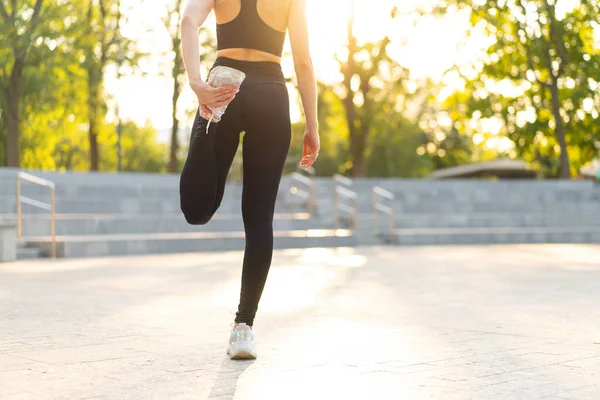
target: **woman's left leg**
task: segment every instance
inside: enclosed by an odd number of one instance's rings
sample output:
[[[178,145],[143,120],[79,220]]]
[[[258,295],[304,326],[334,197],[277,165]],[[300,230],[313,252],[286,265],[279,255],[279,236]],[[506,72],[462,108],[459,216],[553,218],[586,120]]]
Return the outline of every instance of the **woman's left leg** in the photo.
[[[224,192],[227,176],[239,144],[239,139],[242,123],[238,99],[234,99],[220,123],[211,125],[208,135],[206,131],[207,121],[197,113],[195,121],[193,126],[188,154],[180,179],[180,197],[181,209],[188,223],[195,225],[203,225],[208,223],[220,205]]]

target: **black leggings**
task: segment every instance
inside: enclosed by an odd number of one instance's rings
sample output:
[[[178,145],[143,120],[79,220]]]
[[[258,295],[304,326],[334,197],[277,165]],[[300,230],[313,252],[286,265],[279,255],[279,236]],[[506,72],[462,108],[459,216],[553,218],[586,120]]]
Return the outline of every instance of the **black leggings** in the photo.
[[[242,211],[246,240],[242,277],[240,301],[235,322],[252,325],[271,264],[273,248],[273,218],[277,193],[290,144],[291,134],[288,93],[280,66],[271,62],[248,62],[219,57],[214,64],[233,67],[246,73],[246,78],[234,100],[230,103],[220,122],[211,124],[208,135],[206,131],[207,121],[197,113],[192,132],[188,156],[180,179],[180,194],[181,208],[189,224],[202,225],[208,223],[221,204],[227,176],[238,147],[241,131],[245,132],[243,139],[243,180]]]

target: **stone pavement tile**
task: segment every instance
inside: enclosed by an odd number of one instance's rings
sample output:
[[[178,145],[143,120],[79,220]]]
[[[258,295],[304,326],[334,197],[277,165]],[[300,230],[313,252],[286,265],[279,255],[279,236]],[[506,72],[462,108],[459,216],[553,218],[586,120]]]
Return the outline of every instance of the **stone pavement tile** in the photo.
[[[26,347],[26,349],[30,349],[30,345],[26,343],[20,341],[12,340],[0,340],[0,354],[3,354],[10,351],[13,352],[18,348]],[[7,332],[3,334],[7,335]]]
[[[593,355],[595,356],[590,356],[578,358],[571,358],[567,360],[561,362],[560,365],[567,367],[575,368],[580,369],[578,368],[583,368],[587,370],[591,368],[595,368],[600,367],[600,355]]]
[[[551,383],[545,383],[541,385],[536,385],[528,387],[521,387],[513,390],[508,393],[516,397],[523,397],[535,399],[558,398],[560,393],[564,391],[564,387],[559,384]]]
[[[4,399],[15,400],[33,400],[35,399],[33,394],[29,392],[6,392],[1,389],[0,390],[0,398]]]
[[[482,376],[486,376],[491,374],[498,373],[496,370],[487,368],[468,368],[462,369],[454,368],[450,370],[447,369],[445,372],[439,375],[435,374],[431,375],[431,379],[436,380],[448,381],[453,382],[462,382]]]
[[[18,369],[7,371],[3,371],[0,375],[0,390],[11,392],[25,392],[36,388],[44,377],[43,373],[35,370],[23,368],[24,369]]]
[[[37,350],[38,349],[47,349],[69,347],[74,347],[80,345],[85,345],[89,344],[82,341],[86,339],[86,336],[81,334],[74,334],[68,331],[66,331],[59,335],[40,334],[36,332],[29,334],[22,332],[19,335],[19,340],[22,344],[23,350],[17,350],[19,346],[12,346],[13,351],[28,351],[29,348]],[[60,329],[60,327],[54,327],[48,326],[49,330]],[[0,342],[0,349],[2,346]]]
[[[13,353],[20,357],[34,361],[38,361],[53,364],[62,364],[88,362],[114,358],[118,358],[139,357],[148,354],[148,351],[140,350],[134,341],[130,342],[112,343],[86,346],[46,349],[42,349],[35,351]],[[146,346],[142,346],[141,349],[150,349]]]
[[[224,354],[220,351],[218,355],[208,354],[204,352],[196,352],[192,351],[187,353],[176,352],[174,353],[167,353],[153,356],[151,363],[153,368],[159,370],[170,373],[180,373],[202,371],[208,371],[217,372],[222,368],[221,365]]]
[[[592,385],[584,386],[576,388],[571,390],[559,392],[554,396],[558,400],[596,400],[600,398],[600,384],[594,384]]]
[[[36,363],[31,360],[24,358],[16,356],[12,356],[3,354],[0,354],[0,373],[12,370],[19,369],[23,369]]]
[[[54,359],[47,353],[42,353],[41,356],[32,356],[47,360],[38,363],[31,368],[45,372],[54,366],[58,367],[67,365],[94,364],[105,362],[115,361],[124,365],[130,364],[133,365],[140,365],[147,362],[154,354],[141,351],[126,351],[119,353],[85,352],[77,353],[70,351],[62,352],[53,350]]]
[[[416,373],[431,372],[439,370],[437,366],[432,364],[424,363],[413,364],[407,365],[402,362],[396,363],[387,363],[380,366],[379,370],[399,374],[411,374]]]
[[[325,366],[317,368],[303,368],[290,371],[272,373],[268,371],[253,372],[250,368],[247,373],[241,376],[238,382],[238,388],[245,392],[246,388],[254,397],[245,395],[241,398],[271,399],[286,398],[300,399],[307,398],[390,398],[396,394],[408,393],[418,389],[416,383],[399,380],[397,375],[381,371],[369,374],[363,374],[359,376],[354,376],[353,367],[341,366]]]
[[[600,383],[597,384],[582,388],[579,392],[585,397],[587,397],[595,399],[600,399]]]
[[[522,345],[515,345],[518,347],[506,348],[494,351],[487,349],[484,351],[466,351],[458,354],[454,353],[454,356],[446,358],[439,358],[432,361],[428,361],[428,363],[440,366],[452,366],[469,365],[475,363],[484,363],[488,365],[501,365],[506,363],[502,358],[513,359],[512,352],[519,351],[529,353],[533,352],[530,347],[522,347]]]
[[[557,385],[546,383],[542,383],[536,379],[532,379],[522,378],[524,379],[519,379],[500,383],[493,385],[495,389],[509,396],[512,396],[516,398],[522,397],[533,398],[539,398],[544,395],[556,394],[565,389],[559,385]]]

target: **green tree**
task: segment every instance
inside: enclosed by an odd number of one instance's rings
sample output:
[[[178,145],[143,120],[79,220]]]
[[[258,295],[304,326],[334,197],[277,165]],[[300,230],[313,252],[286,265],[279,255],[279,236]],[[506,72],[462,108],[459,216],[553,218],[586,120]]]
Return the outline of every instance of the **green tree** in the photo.
[[[164,143],[158,142],[156,129],[148,121],[144,126],[140,127],[131,121],[124,121],[122,128],[122,170],[128,172],[145,172],[160,173],[167,172],[168,146]],[[100,154],[102,164],[109,170],[115,170],[117,165],[117,154],[114,152],[103,152]],[[104,124],[99,132],[102,136],[106,132],[114,132],[116,128],[113,124]],[[116,146],[117,137],[114,135],[105,135],[106,139],[106,145],[112,147]]]
[[[41,17],[43,0],[27,1],[12,0],[9,7],[4,0],[0,0],[0,59],[4,61],[0,65],[0,91],[2,111],[0,115],[6,130],[5,141],[5,149],[6,164],[11,167],[20,167],[20,148],[21,100],[23,92],[23,84],[25,69],[31,65],[29,54],[32,48],[40,36],[41,29]]]
[[[466,114],[471,118],[497,118],[504,123],[503,133],[515,143],[518,155],[529,161],[536,161],[544,168],[547,175],[568,178],[576,170],[594,157],[600,144],[600,125],[596,122],[600,112],[600,49],[593,39],[600,17],[600,3],[596,0],[585,0],[559,12],[556,0],[493,0],[489,1],[455,0],[457,7],[470,9],[473,30],[483,31],[493,39],[478,75],[465,79],[467,88],[463,97],[467,100]]]
[[[26,63],[21,79],[18,112],[18,141],[14,142],[19,146],[19,152],[10,152],[19,159],[19,166],[27,168],[59,169],[61,164],[57,160],[65,149],[65,143],[73,141],[79,144],[78,137],[81,133],[81,126],[86,110],[85,105],[84,73],[77,56],[75,41],[77,34],[77,21],[72,18],[65,18],[64,15],[76,15],[81,6],[77,1],[61,2],[48,0],[43,3],[36,31],[36,37],[27,52]],[[13,42],[14,36],[0,36],[0,81],[6,77],[6,70],[1,68],[14,66],[15,59],[12,50],[18,43]],[[0,136],[6,137],[8,106],[0,94]],[[25,4],[21,4],[16,8],[24,15],[34,10]],[[5,148],[3,139],[0,149]],[[59,152],[57,143],[61,143]]]
[[[387,177],[400,177],[411,178],[424,177],[430,173],[434,164],[427,155],[418,153],[418,149],[428,139],[426,134],[412,121],[399,114],[388,114],[396,117],[389,120],[379,119],[375,125],[377,134],[373,135],[367,169],[368,176]]]
[[[87,168],[88,159],[85,126],[86,107],[85,72],[75,57],[76,53],[71,51],[71,44],[67,45],[66,41],[61,46],[42,52],[42,48],[37,48],[40,58],[36,69],[31,69],[25,81],[25,93],[22,100],[22,112],[23,116],[22,133],[22,166],[26,168],[57,170],[71,169],[82,170]]]

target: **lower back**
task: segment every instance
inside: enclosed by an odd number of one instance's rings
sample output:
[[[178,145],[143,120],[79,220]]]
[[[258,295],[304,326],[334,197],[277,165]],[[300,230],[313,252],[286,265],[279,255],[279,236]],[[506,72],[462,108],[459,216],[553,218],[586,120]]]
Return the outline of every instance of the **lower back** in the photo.
[[[246,49],[242,48],[240,49],[228,49],[220,50],[216,53],[218,57],[225,57],[243,61],[256,61],[261,62],[265,61],[279,63],[281,62],[281,58],[274,55],[257,50],[251,49]]]

